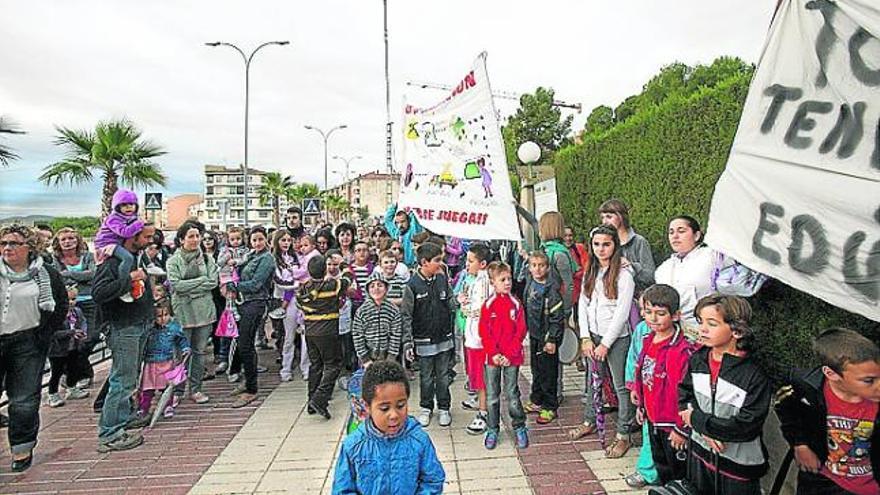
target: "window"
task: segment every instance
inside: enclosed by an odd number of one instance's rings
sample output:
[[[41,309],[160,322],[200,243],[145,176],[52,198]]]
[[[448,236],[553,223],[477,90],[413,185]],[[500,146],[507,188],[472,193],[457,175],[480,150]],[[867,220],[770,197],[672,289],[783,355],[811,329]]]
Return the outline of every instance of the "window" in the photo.
[[[213,199],[210,199],[206,200],[206,205],[208,208],[212,208],[214,205],[214,201]]]
[[[234,182],[241,183],[244,181],[243,175],[236,175],[234,179]]]
[[[269,212],[264,210],[260,210],[259,213],[259,218],[263,219],[268,218],[269,214]]]
[[[214,182],[214,176],[212,175],[208,175],[206,178],[206,183],[208,183],[210,184]]]
[[[233,194],[243,195],[244,193],[244,186],[235,186],[235,189]]]

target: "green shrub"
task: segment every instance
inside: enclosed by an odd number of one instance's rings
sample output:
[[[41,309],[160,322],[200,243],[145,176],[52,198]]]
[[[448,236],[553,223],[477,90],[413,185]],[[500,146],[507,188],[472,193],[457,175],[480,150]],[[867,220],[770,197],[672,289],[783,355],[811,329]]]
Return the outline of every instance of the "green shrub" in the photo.
[[[710,88],[704,88],[688,96],[674,96],[658,105],[634,115],[624,122],[600,134],[588,136],[582,144],[565,148],[557,153],[557,183],[566,185],[558,190],[559,206],[568,224],[574,227],[576,232],[584,233],[597,223],[599,204],[610,198],[619,198],[629,205],[631,218],[638,232],[645,236],[653,248],[656,261],[661,262],[671,254],[666,238],[667,221],[678,214],[692,215],[706,225],[714,185],[725,166],[748,89],[751,74],[737,74]],[[775,374],[793,366],[802,367],[811,365],[810,338],[827,326],[840,325],[858,330],[876,341],[880,339],[880,324],[829,305],[818,299],[773,281],[751,300],[755,310],[753,325],[757,331],[760,357],[767,368]]]

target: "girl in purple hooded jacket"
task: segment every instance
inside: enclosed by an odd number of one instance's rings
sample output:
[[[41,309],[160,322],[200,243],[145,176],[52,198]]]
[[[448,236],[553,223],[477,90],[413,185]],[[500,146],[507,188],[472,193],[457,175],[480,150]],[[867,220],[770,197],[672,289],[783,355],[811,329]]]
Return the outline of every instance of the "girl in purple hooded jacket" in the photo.
[[[112,211],[104,220],[95,237],[96,264],[100,264],[109,257],[115,257],[120,261],[119,270],[120,276],[130,273],[135,261],[133,255],[122,246],[125,240],[134,236],[144,228],[144,221],[138,218],[138,199],[135,192],[124,189],[118,189],[112,199]],[[131,302],[133,298],[131,293],[127,293],[120,298],[125,301]]]

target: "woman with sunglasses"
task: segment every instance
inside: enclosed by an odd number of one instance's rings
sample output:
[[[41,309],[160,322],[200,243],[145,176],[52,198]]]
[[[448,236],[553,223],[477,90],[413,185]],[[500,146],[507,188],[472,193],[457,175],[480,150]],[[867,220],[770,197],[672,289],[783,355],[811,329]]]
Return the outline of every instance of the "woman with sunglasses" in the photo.
[[[31,466],[40,423],[39,412],[42,374],[51,337],[64,323],[68,308],[67,294],[60,273],[45,263],[40,254],[44,250],[36,232],[26,227],[14,225],[0,228],[0,383],[4,383],[9,402],[8,438],[12,455],[12,472],[22,472]]]

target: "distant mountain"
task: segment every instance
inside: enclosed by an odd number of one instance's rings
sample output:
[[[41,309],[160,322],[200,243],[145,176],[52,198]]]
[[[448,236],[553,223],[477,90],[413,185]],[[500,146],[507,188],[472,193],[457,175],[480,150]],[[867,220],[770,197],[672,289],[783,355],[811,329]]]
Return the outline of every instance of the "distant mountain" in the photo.
[[[26,225],[33,225],[37,223],[47,223],[53,219],[53,216],[39,215],[30,215],[26,216],[13,216],[2,218],[0,218],[0,224],[14,224],[14,223]]]

